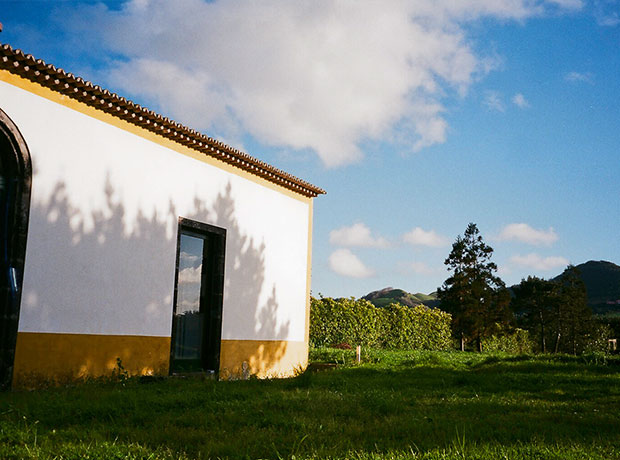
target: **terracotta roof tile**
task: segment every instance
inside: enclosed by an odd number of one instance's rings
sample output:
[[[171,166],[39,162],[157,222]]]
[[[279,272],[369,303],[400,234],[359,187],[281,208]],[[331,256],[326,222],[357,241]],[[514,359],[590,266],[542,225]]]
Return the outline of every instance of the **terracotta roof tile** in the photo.
[[[198,151],[206,155],[227,163],[305,196],[312,197],[325,193],[324,190],[212,138],[180,124],[92,83],[45,62],[8,45],[0,45],[0,68],[4,69],[59,92],[93,107]]]

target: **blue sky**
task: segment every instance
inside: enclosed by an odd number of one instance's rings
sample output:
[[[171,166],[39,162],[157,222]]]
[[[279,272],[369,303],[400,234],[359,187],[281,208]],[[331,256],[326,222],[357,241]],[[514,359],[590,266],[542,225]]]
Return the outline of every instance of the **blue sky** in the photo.
[[[443,263],[455,238],[473,221],[495,251],[493,258],[505,283],[512,284],[529,275],[553,277],[569,263],[578,264],[593,259],[620,263],[620,0],[331,1],[178,1],[148,0],[95,2],[0,0],[1,40],[221,140],[328,190],[315,200],[312,292],[329,296],[358,296],[388,286],[429,294],[448,276]]]

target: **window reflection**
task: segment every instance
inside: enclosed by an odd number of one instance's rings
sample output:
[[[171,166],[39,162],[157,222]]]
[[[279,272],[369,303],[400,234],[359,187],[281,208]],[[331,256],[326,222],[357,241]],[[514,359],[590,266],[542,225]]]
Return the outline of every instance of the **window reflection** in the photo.
[[[180,235],[180,250],[177,289],[176,319],[174,357],[180,359],[200,359],[202,338],[203,320],[203,315],[200,311],[200,305],[202,270],[202,266],[204,246],[204,239],[185,234]]]

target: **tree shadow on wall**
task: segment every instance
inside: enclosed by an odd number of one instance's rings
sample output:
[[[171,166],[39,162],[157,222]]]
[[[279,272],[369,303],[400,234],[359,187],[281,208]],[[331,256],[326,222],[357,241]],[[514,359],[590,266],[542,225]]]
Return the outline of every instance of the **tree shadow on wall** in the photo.
[[[237,349],[229,350],[229,355],[237,358],[231,362],[227,361],[223,352],[222,378],[247,378],[250,374],[263,376],[278,376],[284,374],[280,368],[280,364],[286,353],[290,321],[282,322],[278,320],[280,307],[277,298],[275,285],[272,286],[270,296],[265,300],[268,288],[265,283],[265,245],[255,243],[254,239],[242,232],[235,214],[235,205],[231,186],[229,183],[224,192],[219,194],[213,206],[216,225],[227,229],[226,254],[226,269],[224,299],[225,309],[224,314],[223,337],[234,339],[254,339],[244,342],[230,342]],[[261,218],[260,210],[265,204],[256,203],[256,217]],[[235,280],[244,280],[236,284]]]
[[[154,211],[148,216],[141,209],[129,226],[123,201],[108,178],[103,192],[106,204],[102,209],[86,212],[73,205],[64,182],[58,182],[47,202],[33,202],[30,212],[28,251],[30,258],[26,263],[20,322],[22,331],[63,333],[30,353],[41,354],[35,363],[24,363],[14,371],[25,379],[61,380],[92,376],[110,375],[118,366],[118,357],[129,374],[166,374],[168,370],[175,273],[178,214],[172,200],[165,216]],[[242,232],[235,214],[235,202],[232,188],[230,183],[209,206],[205,200],[195,196],[191,211],[182,217],[226,228],[227,232],[225,280],[223,338],[260,338],[266,340],[286,339],[290,324],[277,321],[280,312],[274,284],[268,300],[260,302],[265,297],[265,247]],[[243,376],[243,361],[247,362],[252,373],[277,367],[286,351],[285,341],[278,346],[255,349],[246,346],[236,354],[238,369],[229,366],[228,376]]]

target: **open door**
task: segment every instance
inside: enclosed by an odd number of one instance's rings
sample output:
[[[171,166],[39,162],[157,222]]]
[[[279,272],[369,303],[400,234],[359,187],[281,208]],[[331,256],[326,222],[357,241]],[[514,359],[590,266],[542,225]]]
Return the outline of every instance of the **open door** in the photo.
[[[30,156],[25,142],[18,129],[6,114],[0,108],[0,389],[9,389],[12,380],[20,307],[30,201],[30,193],[32,174]]]
[[[178,233],[176,277],[172,329],[170,373],[202,372],[215,373],[219,370],[219,360],[222,322],[225,246],[226,230],[180,217]]]

